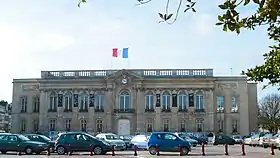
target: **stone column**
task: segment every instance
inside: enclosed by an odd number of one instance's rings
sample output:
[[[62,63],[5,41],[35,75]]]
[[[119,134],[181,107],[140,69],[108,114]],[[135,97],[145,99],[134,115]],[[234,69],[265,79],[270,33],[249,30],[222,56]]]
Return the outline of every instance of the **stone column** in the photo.
[[[137,108],[136,106],[136,130],[141,132],[145,132],[146,128],[145,123],[146,123],[146,119],[143,114],[145,110],[145,91],[138,89],[136,93],[137,97],[136,104]]]
[[[224,107],[225,105],[224,109],[225,107],[224,114],[224,120],[225,134],[229,134],[232,133],[232,121],[230,113],[231,115],[231,104],[232,106],[231,96],[230,89],[226,89],[224,90],[225,94],[225,103]]]
[[[207,122],[207,126],[206,126],[207,128],[205,130],[207,129],[207,131],[212,131],[212,133],[215,129],[215,111],[214,100],[213,91],[211,88],[210,90],[206,92],[207,109],[206,109],[208,113]]]
[[[47,131],[48,129],[48,120],[47,115],[49,104],[48,96],[48,92],[44,90],[41,90],[40,93],[40,102],[39,119],[39,131]]]
[[[104,99],[104,112],[106,115],[106,131],[110,132],[114,132],[111,130],[113,130],[112,117],[112,111],[113,111],[115,107],[114,106],[115,99],[114,99],[115,97],[114,96],[113,89],[109,89],[105,94]]]

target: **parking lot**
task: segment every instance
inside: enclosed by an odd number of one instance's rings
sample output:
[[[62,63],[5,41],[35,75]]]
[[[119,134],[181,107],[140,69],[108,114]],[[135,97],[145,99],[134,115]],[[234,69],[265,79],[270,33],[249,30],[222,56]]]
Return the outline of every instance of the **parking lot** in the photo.
[[[228,156],[225,155],[225,150],[224,146],[220,145],[221,146],[206,146],[205,149],[205,156],[202,156],[202,151],[200,146],[192,148],[192,150],[188,156],[191,157],[213,157],[217,158],[224,157],[241,157],[242,155],[241,145],[228,146]],[[135,157],[142,158],[163,157],[185,157],[183,156],[179,156],[179,153],[168,153],[162,152],[161,151],[160,156],[156,156],[150,155],[148,151],[139,151],[137,152],[137,156],[134,156],[134,151],[115,151],[115,156],[113,157],[120,158],[126,158]],[[275,154],[276,155],[271,155],[271,149],[269,148],[263,149],[265,148],[253,147],[245,146],[245,150],[246,154],[245,157],[260,158],[280,157],[280,151],[278,150],[274,150]],[[83,152],[85,153],[74,153],[70,156],[68,157],[73,157],[73,158],[78,157],[84,158],[95,157],[103,158],[112,157],[111,152],[107,153],[107,155],[101,155],[103,156],[96,155],[90,156],[89,153]],[[46,157],[53,158],[67,157],[69,156],[67,155],[63,156],[59,155],[57,155],[54,153],[49,156],[45,154],[46,155],[24,155],[24,153],[21,157],[25,157],[48,158]],[[1,158],[11,158],[20,157],[15,153],[9,153],[5,155],[0,155]]]

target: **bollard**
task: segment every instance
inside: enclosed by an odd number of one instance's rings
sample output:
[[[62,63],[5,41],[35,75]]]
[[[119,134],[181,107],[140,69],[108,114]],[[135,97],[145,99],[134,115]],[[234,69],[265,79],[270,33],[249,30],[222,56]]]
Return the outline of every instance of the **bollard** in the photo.
[[[182,147],[179,143],[178,149],[179,147],[179,156],[183,156],[182,149]]]
[[[225,144],[225,155],[229,155],[228,152],[228,144]]]
[[[157,156],[160,156],[159,149],[158,143],[157,145],[156,143],[156,148]]]
[[[202,156],[205,156],[205,145],[206,144],[202,143]]]
[[[137,147],[138,146],[134,145],[134,156],[137,156]]]
[[[50,145],[51,147],[50,143],[47,148],[47,155],[50,156]]]
[[[245,156],[246,155],[245,150],[245,145],[246,144],[242,143],[242,156]]]
[[[115,147],[116,146],[112,145],[112,156],[115,156]]]
[[[22,155],[22,151],[21,146],[22,145],[18,144],[18,156],[21,156]]]
[[[273,144],[271,144],[271,155],[275,155],[274,148]]]
[[[93,156],[93,146],[94,145],[90,144],[90,156]]]
[[[72,154],[71,144],[68,144],[68,155],[71,156]]]

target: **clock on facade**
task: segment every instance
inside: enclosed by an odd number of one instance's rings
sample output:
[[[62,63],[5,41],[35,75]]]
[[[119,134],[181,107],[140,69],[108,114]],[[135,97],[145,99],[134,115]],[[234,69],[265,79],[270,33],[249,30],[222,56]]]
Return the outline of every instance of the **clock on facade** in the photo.
[[[123,79],[120,81],[124,84],[127,84],[128,80],[127,82],[127,79],[123,78],[125,79]]]

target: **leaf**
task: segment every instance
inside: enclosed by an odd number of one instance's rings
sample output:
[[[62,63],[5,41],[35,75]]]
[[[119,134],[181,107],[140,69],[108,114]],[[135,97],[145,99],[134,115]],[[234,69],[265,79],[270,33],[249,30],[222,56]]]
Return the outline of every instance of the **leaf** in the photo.
[[[161,19],[164,19],[164,17],[162,13],[158,13]]]
[[[169,14],[165,20],[169,20],[173,15],[173,13]]]
[[[165,15],[164,13],[164,19],[166,22],[167,17],[166,13]]]
[[[226,23],[223,27],[223,31],[227,31],[227,26]]]
[[[252,0],[255,2],[253,3],[260,4],[260,1],[258,0]]]
[[[219,5],[218,7],[223,10],[228,8],[224,5]]]
[[[225,23],[219,22],[217,23],[215,24],[217,25],[223,25]]]
[[[224,18],[223,17],[219,15],[218,18],[219,21],[224,21]]]
[[[245,0],[244,5],[244,6],[250,3],[250,0]]]
[[[183,11],[185,12],[189,10],[191,8],[187,8]]]
[[[192,10],[193,12],[197,12],[196,11],[193,7]]]
[[[191,7],[194,7],[196,3],[197,2],[193,2],[191,5]]]
[[[186,0],[189,2],[191,2],[191,0]]]

